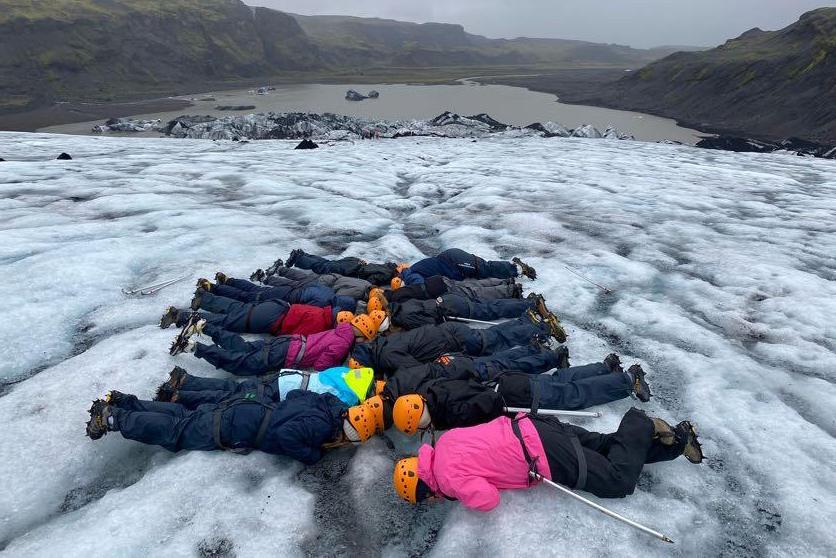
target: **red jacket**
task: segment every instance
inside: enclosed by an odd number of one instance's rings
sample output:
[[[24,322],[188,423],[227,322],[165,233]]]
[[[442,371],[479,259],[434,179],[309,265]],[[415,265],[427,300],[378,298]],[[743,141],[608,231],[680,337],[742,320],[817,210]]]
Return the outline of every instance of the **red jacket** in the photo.
[[[282,318],[272,325],[270,330],[272,335],[284,335],[291,334],[310,335],[332,329],[334,325],[331,305],[323,308],[313,306],[298,304],[293,304]]]

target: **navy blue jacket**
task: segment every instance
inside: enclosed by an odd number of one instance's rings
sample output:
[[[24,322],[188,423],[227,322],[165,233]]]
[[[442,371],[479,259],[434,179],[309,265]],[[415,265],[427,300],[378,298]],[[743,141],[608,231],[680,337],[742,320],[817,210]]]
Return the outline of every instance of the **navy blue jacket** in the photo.
[[[317,462],[321,457],[323,443],[334,441],[342,428],[343,417],[348,408],[342,401],[330,394],[320,394],[299,390],[292,390],[278,403],[272,414],[268,428],[259,450],[264,452],[288,456],[307,465]],[[222,437],[227,445],[234,448],[251,448],[256,436],[266,409],[257,403],[235,405],[224,413]]]

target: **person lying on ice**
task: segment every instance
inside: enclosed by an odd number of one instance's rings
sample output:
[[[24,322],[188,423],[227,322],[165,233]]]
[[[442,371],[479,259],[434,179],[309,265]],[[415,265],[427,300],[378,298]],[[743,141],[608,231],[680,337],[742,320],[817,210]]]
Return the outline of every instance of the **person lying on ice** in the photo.
[[[319,372],[311,372],[289,369],[285,369],[265,377],[241,380],[208,378],[193,375],[176,365],[169,375],[168,379],[158,387],[154,401],[177,403],[189,409],[194,409],[203,404],[220,402],[234,396],[251,397],[253,393],[260,397],[266,397],[275,402],[281,400],[283,395],[295,390],[307,391],[320,394],[329,393],[339,399],[348,406],[358,405],[375,394],[375,385],[374,372],[370,368],[352,369],[345,367],[335,367]]]
[[[421,300],[435,299],[447,293],[463,296],[472,300],[489,301],[501,299],[517,299],[522,298],[523,287],[512,278],[508,279],[468,279],[457,281],[441,276],[428,277],[424,282],[411,285],[403,285],[403,281],[399,278],[393,278],[391,288],[382,291],[386,299],[390,302],[401,302],[412,299]]]
[[[254,450],[290,457],[308,465],[318,462],[324,450],[364,441],[380,430],[371,414],[373,405],[380,405],[379,399],[349,408],[344,402],[330,393],[321,394],[295,389],[280,396],[279,390],[245,391],[235,389],[226,392],[227,396],[216,402],[203,403],[191,409],[179,402],[143,401],[135,396],[112,391],[103,399],[95,400],[89,411],[90,417],[86,427],[87,436],[96,441],[110,431],[118,431],[124,438],[162,447],[173,452],[184,450],[226,450],[244,454]]]
[[[388,285],[396,274],[397,264],[390,262],[380,264],[370,263],[355,257],[348,257],[335,260],[328,260],[321,257],[308,254],[300,249],[294,249],[285,262],[285,266],[290,268],[295,267],[302,269],[309,270],[321,275],[328,274],[334,274],[363,279],[377,286]]]
[[[198,313],[201,319],[224,330],[240,333],[267,333],[272,335],[293,334],[309,335],[332,329],[339,323],[350,322],[355,316],[350,309],[327,306],[321,307],[299,304],[292,304],[279,300],[271,300],[255,303],[240,302],[199,289],[192,300],[190,311],[169,307],[160,319],[160,327],[165,329],[173,325],[183,327],[196,310],[205,310]]]
[[[277,259],[267,270],[257,269],[250,277],[250,281],[257,281],[269,286],[300,288],[313,283],[320,284],[330,288],[339,296],[346,296],[358,300],[367,300],[369,290],[376,286],[367,280],[333,273],[319,274],[305,269],[285,267],[282,259]]]
[[[280,336],[266,340],[247,341],[238,335],[206,322],[198,315],[193,315],[172,343],[170,354],[189,353],[233,374],[241,376],[259,376],[285,368],[312,368],[316,370],[322,370],[343,364],[354,343],[375,339],[380,325],[367,314],[356,315],[350,323],[339,324],[334,329],[306,336],[297,334]],[[210,345],[197,342],[194,337],[201,334],[207,334],[215,343]]]
[[[460,377],[433,377],[434,370],[430,367],[401,369],[388,379],[380,394],[392,406],[391,423],[408,436],[427,429],[443,430],[485,423],[504,414],[507,407],[531,409],[535,415],[538,408],[560,410],[578,410],[619,400],[633,394],[642,402],[650,401],[651,393],[640,365],[631,366],[625,373],[616,354],[610,354],[602,362],[556,370],[554,374],[543,374],[548,369],[514,371],[515,359],[507,359],[506,369],[499,371],[497,380],[486,384],[477,380],[481,375],[473,364],[455,368]],[[466,359],[454,358],[452,364]],[[385,423],[390,425],[390,416]]]
[[[487,278],[483,279],[468,279],[457,281],[441,276],[434,276],[425,279],[424,283],[405,286],[397,290],[393,289],[380,290],[390,302],[399,302],[410,299],[433,299],[448,293],[463,296],[473,300],[486,301],[514,298],[522,298],[522,285],[516,283],[514,278],[504,279]],[[313,282],[317,282],[333,289],[337,295],[350,297],[359,301],[368,299],[370,292],[376,286],[365,280],[332,273],[320,275],[308,270],[286,267],[280,258],[266,271],[259,269],[250,277],[251,281],[258,281],[271,286],[289,286],[298,288]],[[402,282],[398,277],[397,281]]]
[[[372,341],[355,345],[349,361],[349,367],[371,367],[379,377],[390,375],[400,368],[414,366],[433,361],[446,354],[463,352],[471,356],[489,355],[518,346],[523,346],[539,342],[546,342],[552,335],[550,326],[535,314],[525,313],[520,318],[506,321],[486,329],[473,329],[462,323],[454,322],[447,322],[440,325],[429,325],[387,336],[379,336]]]
[[[536,279],[536,272],[534,268],[522,262],[517,256],[510,261],[488,261],[457,248],[450,248],[433,257],[429,257],[412,264],[402,264],[397,267],[398,274],[405,284],[410,285],[424,282],[426,278],[434,276],[443,276],[458,281],[471,278],[491,278],[504,279],[513,278],[523,275],[531,279]]]
[[[467,508],[489,512],[500,504],[500,490],[528,488],[536,484],[530,472],[571,488],[586,491],[603,498],[621,498],[633,493],[644,464],[673,460],[683,454],[691,463],[701,463],[703,456],[696,432],[690,422],[684,421],[673,427],[660,418],[653,418],[633,407],[624,415],[616,432],[607,434],[598,433],[554,419],[520,414],[514,419],[502,416],[482,425],[450,430],[442,434],[433,447],[425,444],[419,449],[418,456],[399,460],[393,471],[393,486],[400,497],[413,504],[436,497],[458,500]]]
[[[210,292],[215,295],[247,303],[254,303],[272,300],[279,300],[294,304],[304,304],[321,307],[330,306],[355,312],[356,299],[350,297],[337,295],[333,289],[318,283],[311,283],[297,287],[291,286],[277,286],[267,287],[258,285],[246,280],[228,277],[221,272],[217,272],[215,277],[216,281],[215,285],[203,277],[197,281],[198,290],[196,297],[200,291]]]
[[[286,262],[286,266],[312,270],[317,273],[332,273],[363,278],[377,285],[389,284],[396,274],[407,284],[421,283],[426,278],[438,275],[457,280],[472,278],[493,278],[506,279],[524,275],[532,279],[536,279],[536,271],[516,257],[511,262],[503,261],[488,261],[457,248],[443,251],[436,256],[423,259],[413,264],[370,264],[358,258],[346,258],[330,261],[322,257],[310,255],[299,249],[293,250]],[[365,276],[370,268],[380,272],[372,278]]]
[[[458,295],[449,294],[443,295],[434,300],[410,300],[398,303],[386,301],[384,297],[372,295],[367,303],[367,311],[382,310],[388,313],[393,331],[414,329],[428,324],[440,324],[452,318],[461,318],[485,321],[518,317],[525,313],[535,313],[550,326],[552,335],[560,342],[565,342],[566,336],[558,318],[548,309],[542,295],[532,293],[525,299],[504,299],[485,302],[472,300]]]

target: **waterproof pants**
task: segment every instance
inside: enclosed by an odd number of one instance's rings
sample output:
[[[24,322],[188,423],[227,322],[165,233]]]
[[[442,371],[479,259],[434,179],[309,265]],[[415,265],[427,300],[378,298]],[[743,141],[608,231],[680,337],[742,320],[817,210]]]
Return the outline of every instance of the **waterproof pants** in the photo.
[[[466,297],[455,294],[442,295],[440,304],[442,313],[446,316],[475,319],[486,321],[508,318],[517,318],[527,310],[534,307],[533,301],[526,299],[502,299],[487,301],[474,301]]]
[[[474,356],[489,355],[519,346],[529,345],[533,340],[547,339],[549,335],[548,326],[544,323],[534,323],[525,315],[516,319],[506,321],[486,329],[473,329],[459,323],[449,322],[446,325],[460,340],[463,345],[465,353]],[[454,326],[464,326],[464,329]]]
[[[228,278],[225,284],[218,284],[213,289],[215,294],[244,302],[252,303],[270,300],[281,300],[294,304],[305,304],[320,307],[330,306],[345,310],[356,311],[356,301],[349,297],[339,296],[330,288],[315,282],[304,285],[300,287],[283,286],[263,287],[242,279]]]
[[[305,270],[309,270],[319,274],[334,273],[347,276],[358,276],[364,264],[361,259],[353,257],[348,257],[337,260],[328,260],[322,257],[302,252],[298,255],[293,263],[294,266]]]
[[[552,375],[531,376],[531,398],[539,397],[539,407],[551,409],[572,410],[581,409],[622,399],[632,394],[632,380],[627,372],[613,372],[603,363],[595,363],[561,370]]]
[[[500,299],[510,299],[514,298],[515,290],[513,280],[505,279],[469,279],[461,281],[456,281],[446,278],[444,279],[449,293],[466,297],[472,300],[485,302]]]
[[[440,275],[459,281],[468,278],[497,278],[504,279],[516,277],[518,274],[516,266],[512,263],[507,261],[487,261],[473,254],[468,253],[461,249],[453,248],[444,251],[434,257],[426,258],[411,265],[409,270],[425,278],[435,275]]]
[[[624,416],[616,432],[608,434],[596,433],[552,418],[530,417],[539,434],[548,459],[553,481],[569,487],[588,491],[597,496],[608,498],[624,497],[633,493],[643,466],[651,456],[656,461],[673,459],[681,453],[682,445],[676,445],[663,448],[652,440],[653,426],[649,417],[633,407]],[[579,450],[586,465],[580,469]],[[580,449],[572,441],[573,436],[577,438]]]
[[[504,372],[512,370],[529,374],[539,375],[558,366],[561,360],[560,351],[567,351],[562,347],[556,351],[542,348],[531,345],[524,345],[490,355],[474,358],[474,369],[480,380],[485,381],[494,380]]]
[[[115,429],[121,432],[123,437],[147,444],[158,445],[172,452],[183,450],[216,450],[213,434],[213,412],[217,405],[204,405],[193,411],[176,403],[144,401],[129,397],[117,406],[111,407]]]
[[[241,336],[210,324],[206,324],[203,331],[212,338],[215,344],[211,345],[197,343],[194,354],[198,358],[204,359],[215,366],[233,374],[241,376],[252,376],[263,375],[284,367],[291,336],[278,336],[273,339],[267,340],[246,341]]]
[[[290,307],[290,304],[281,300],[267,300],[263,302],[253,303],[243,302],[208,292],[203,292],[200,297],[200,308],[212,314],[200,314],[209,323],[231,332],[252,333],[269,333],[272,326],[282,319]]]
[[[265,381],[261,379],[247,379],[240,381],[225,379],[208,378],[188,375],[177,391],[177,403],[189,409],[194,409],[203,404],[215,404],[236,395],[244,396],[249,393],[256,394],[261,393],[261,399],[277,402],[279,394],[275,381]]]

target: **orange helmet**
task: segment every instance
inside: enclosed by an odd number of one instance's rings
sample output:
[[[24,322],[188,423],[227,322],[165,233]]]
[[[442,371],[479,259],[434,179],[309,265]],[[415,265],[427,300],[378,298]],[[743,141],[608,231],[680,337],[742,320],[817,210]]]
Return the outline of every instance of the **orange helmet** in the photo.
[[[354,441],[365,442],[375,434],[383,431],[383,406],[382,399],[376,396],[359,405],[354,406],[348,409],[346,420],[352,428],[354,432],[352,432],[343,425],[348,438]]]
[[[357,369],[365,367],[364,366],[364,365],[352,357],[350,357],[347,364],[349,368],[353,369]]]
[[[403,285],[403,280],[399,277],[395,277],[391,279],[390,284],[392,290],[396,290],[402,287]]]
[[[372,340],[376,336],[379,325],[367,314],[360,314],[355,316],[351,323],[356,328],[369,340]]]
[[[397,398],[393,407],[393,422],[397,429],[408,435],[412,435],[416,433],[425,408],[425,401],[420,395],[414,394],[402,396]]]
[[[375,395],[380,396],[384,389],[386,384],[385,380],[376,380],[374,383],[374,391]]]
[[[381,330],[384,331],[388,328],[388,324],[387,320],[388,316],[387,313],[381,310],[376,310],[369,313],[369,315],[376,327],[376,331],[380,332]],[[382,328],[385,322],[386,327]]]
[[[383,311],[385,308],[385,304],[384,300],[380,297],[376,296],[370,296],[367,305],[367,313],[371,314],[376,311]]]
[[[347,323],[351,323],[355,317],[354,313],[350,311],[343,310],[338,312],[336,318],[336,323],[338,324]]]
[[[402,273],[404,270],[409,268],[411,264],[405,263],[401,263],[397,265],[396,270],[398,274]]]
[[[393,486],[400,497],[406,501],[413,504],[417,504],[417,490],[419,478],[418,475],[418,457],[411,457],[399,460],[395,465],[393,476]]]

